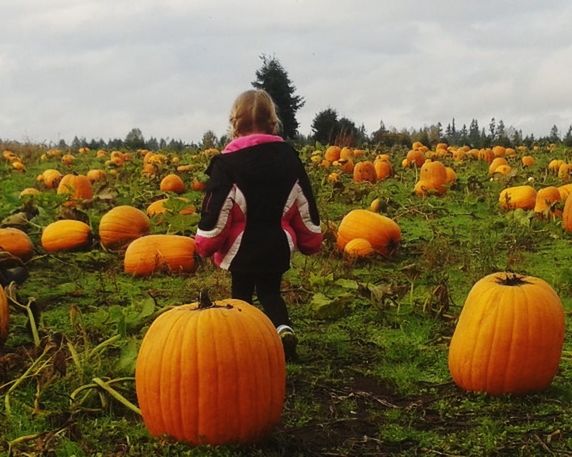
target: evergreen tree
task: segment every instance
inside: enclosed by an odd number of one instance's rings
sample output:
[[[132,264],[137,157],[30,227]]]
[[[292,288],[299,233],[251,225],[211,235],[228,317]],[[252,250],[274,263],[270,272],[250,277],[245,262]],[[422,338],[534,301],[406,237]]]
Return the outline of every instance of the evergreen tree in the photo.
[[[570,125],[568,130],[563,140],[564,144],[569,147],[571,147],[572,145],[572,125]]]
[[[136,149],[145,148],[145,141],[142,133],[139,128],[133,128],[126,136],[124,143],[125,147],[132,149]]]
[[[561,141],[560,138],[558,127],[555,125],[553,125],[550,131],[549,141],[552,143],[558,143]]]
[[[252,82],[253,87],[266,90],[275,102],[282,125],[283,132],[282,133],[285,138],[291,139],[295,137],[297,133],[299,124],[296,119],[296,112],[304,105],[305,101],[303,97],[294,94],[296,89],[289,78],[287,73],[278,60],[274,57],[269,57],[262,54],[262,67],[256,71],[256,81]]]
[[[480,130],[477,119],[472,119],[471,123],[470,123],[468,136],[470,145],[474,148],[479,148],[483,146],[481,139]]]
[[[469,143],[468,130],[465,123],[463,125],[459,133],[459,140],[456,144],[465,145]]]
[[[335,140],[338,130],[338,116],[336,111],[332,108],[328,108],[318,113],[317,113],[312,122],[311,126],[313,133],[313,138],[323,144],[332,144]]]

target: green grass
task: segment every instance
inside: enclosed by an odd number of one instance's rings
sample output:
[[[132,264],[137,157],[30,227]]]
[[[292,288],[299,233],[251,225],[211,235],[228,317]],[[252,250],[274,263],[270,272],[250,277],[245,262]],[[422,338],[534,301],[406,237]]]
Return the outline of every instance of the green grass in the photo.
[[[0,354],[0,391],[5,402],[0,405],[0,455],[101,456],[145,455],[172,456],[476,455],[569,455],[572,446],[572,343],[567,333],[560,369],[549,390],[525,396],[492,397],[460,391],[451,380],[447,366],[448,343],[464,300],[473,283],[490,272],[507,269],[542,277],[559,293],[569,316],[572,304],[571,240],[556,221],[542,221],[523,211],[504,213],[497,208],[498,193],[504,186],[524,183],[533,174],[536,188],[560,182],[544,172],[549,155],[541,152],[533,171],[521,171],[506,182],[490,181],[485,164],[473,160],[454,165],[460,181],[443,197],[418,198],[412,194],[416,171],[399,168],[401,155],[394,154],[395,177],[375,185],[355,184],[346,175],[338,185],[325,182],[326,170],[308,165],[323,220],[338,223],[351,208],[366,208],[375,197],[382,198],[383,213],[397,221],[402,229],[402,244],[394,257],[351,261],[338,254],[332,238],[327,238],[320,254],[310,257],[296,255],[282,287],[299,336],[300,362],[288,364],[287,395],[281,424],[264,441],[248,446],[192,447],[148,436],[140,417],[92,383],[95,377],[109,382],[131,402],[136,403],[133,375],[138,346],[149,324],[163,309],[197,300],[198,291],[207,286],[213,298],[229,297],[230,285],[228,274],[203,261],[193,275],[158,275],[138,280],[123,274],[121,255],[103,251],[96,242],[86,251],[46,255],[40,248],[41,228],[62,215],[61,199],[52,190],[34,200],[38,213],[26,227],[37,248],[36,256],[27,263],[31,276],[16,291],[21,305],[33,299],[41,340],[36,348],[30,332],[27,314],[12,305],[10,336]],[[131,204],[145,209],[152,199],[162,197],[157,181],[141,177],[138,158],[107,185],[97,186],[98,198],[75,216],[87,217],[95,233],[102,214],[115,204]],[[39,155],[28,158],[26,174],[13,173],[5,162],[0,162],[0,220],[22,209],[19,190],[36,185],[36,175],[46,168],[64,169],[55,159],[40,162]],[[197,217],[172,216],[154,222],[153,233],[194,234]],[[104,164],[92,154],[78,155],[74,169],[81,173]],[[181,163],[196,161],[203,170],[207,159],[187,153]],[[191,191],[183,195],[199,206],[203,194]],[[565,157],[566,151],[556,151],[554,157]]]

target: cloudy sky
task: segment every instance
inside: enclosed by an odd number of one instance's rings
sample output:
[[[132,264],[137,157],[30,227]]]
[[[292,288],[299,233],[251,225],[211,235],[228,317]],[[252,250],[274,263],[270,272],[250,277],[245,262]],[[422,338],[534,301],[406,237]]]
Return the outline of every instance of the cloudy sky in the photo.
[[[250,88],[263,54],[277,57],[306,103],[297,115],[301,133],[310,134],[314,115],[329,107],[358,124],[364,124],[368,133],[378,129],[381,119],[387,127],[415,128],[455,119],[458,127],[474,118],[485,128],[493,117],[528,134],[547,135],[554,124],[563,135],[572,123],[572,1],[566,0],[301,0],[59,0],[0,0],[1,33],[0,46],[0,138],[22,141],[55,142],[74,138],[123,138],[134,126],[141,129],[144,136],[199,141],[207,129],[224,135],[230,106],[237,94]]]

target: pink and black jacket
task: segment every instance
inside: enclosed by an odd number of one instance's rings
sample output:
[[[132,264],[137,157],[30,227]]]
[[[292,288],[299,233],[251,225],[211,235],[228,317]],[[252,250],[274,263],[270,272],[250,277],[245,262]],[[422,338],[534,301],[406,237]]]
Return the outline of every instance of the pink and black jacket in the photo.
[[[318,211],[307,174],[295,150],[279,136],[263,134],[253,134],[237,138],[229,143],[223,152],[212,159],[206,171],[209,176],[201,212],[201,217],[195,239],[198,253],[203,257],[213,256],[214,263],[224,269],[249,273],[272,272],[284,272],[289,269],[291,253],[296,249],[305,254],[313,254],[320,250],[322,238]]]

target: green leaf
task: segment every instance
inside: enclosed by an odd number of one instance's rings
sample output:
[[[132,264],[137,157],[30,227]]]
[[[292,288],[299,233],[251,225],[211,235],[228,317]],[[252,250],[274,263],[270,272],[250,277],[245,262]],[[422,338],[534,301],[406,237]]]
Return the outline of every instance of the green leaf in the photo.
[[[336,318],[341,316],[345,311],[345,301],[338,298],[336,299],[332,299],[321,293],[317,293],[313,295],[310,305],[315,314],[319,318]]]
[[[357,281],[343,278],[341,278],[337,280],[336,279],[335,284],[341,287],[347,289],[356,290],[360,287],[359,286]]]

